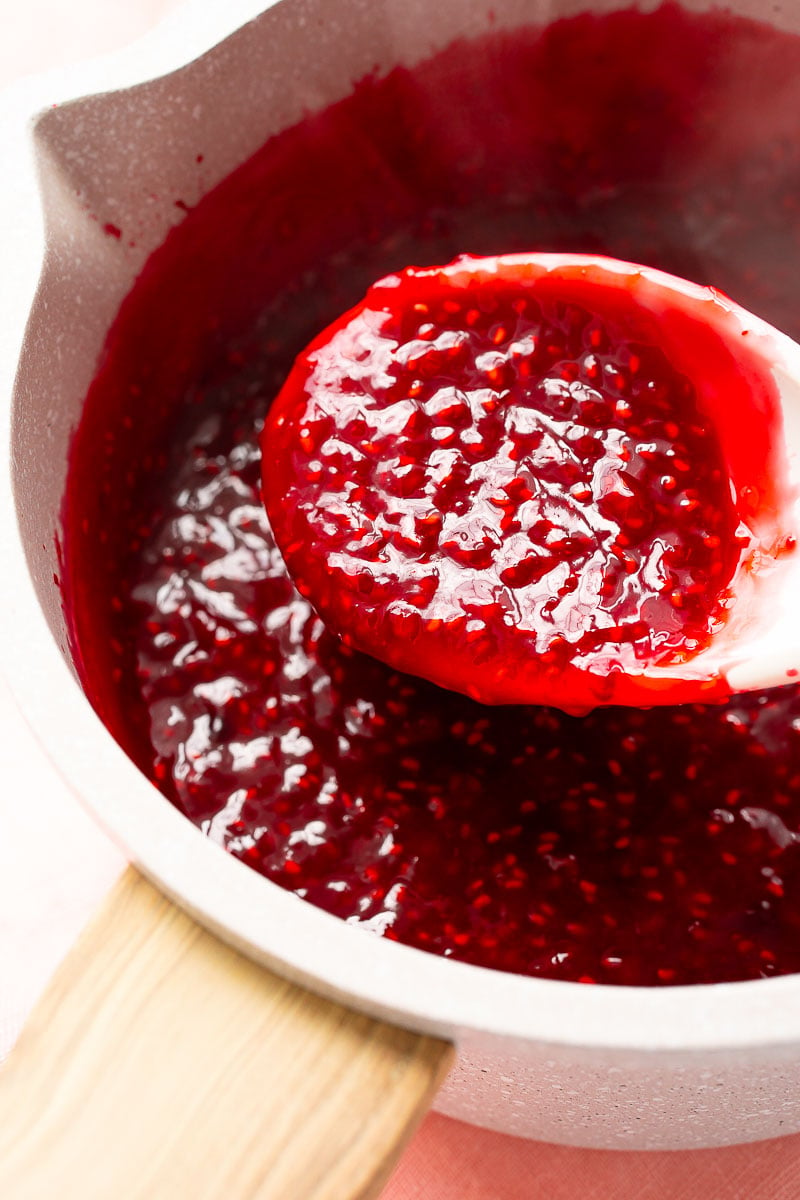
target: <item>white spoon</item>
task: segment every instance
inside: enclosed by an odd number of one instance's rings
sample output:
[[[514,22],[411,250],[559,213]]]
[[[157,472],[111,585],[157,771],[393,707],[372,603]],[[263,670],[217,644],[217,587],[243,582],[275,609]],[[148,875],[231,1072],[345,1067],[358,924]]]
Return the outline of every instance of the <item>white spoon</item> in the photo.
[[[353,645],[397,667],[490,703],[546,703],[579,713],[601,704],[645,705],[723,698],[727,693],[784,684],[800,672],[800,367],[800,346],[717,291],[644,267],[596,256],[534,253],[479,259],[464,257],[443,268],[410,269],[376,284],[363,302],[322,333],[299,359],[267,421],[264,439],[264,492],[275,535],[299,587],[316,604],[327,623]],[[709,609],[708,631],[667,653],[634,654],[597,588],[609,567],[595,558],[574,569],[578,589],[561,606],[553,572],[542,582],[510,578],[502,544],[489,564],[454,566],[452,525],[459,522],[486,530],[496,518],[495,498],[513,474],[524,469],[536,489],[537,451],[503,450],[488,466],[471,467],[469,511],[440,507],[445,531],[433,551],[398,558],[382,515],[406,503],[381,483],[382,464],[371,476],[363,452],[389,466],[420,454],[418,469],[425,477],[430,445],[405,432],[410,410],[426,429],[441,406],[435,396],[458,392],[462,413],[452,428],[433,431],[458,447],[464,422],[481,420],[486,337],[464,316],[468,367],[434,367],[431,395],[415,383],[398,403],[391,389],[406,386],[408,352],[421,353],[429,329],[447,329],[447,315],[408,338],[396,332],[421,310],[432,319],[435,312],[495,312],[493,287],[519,288],[547,310],[599,314],[624,344],[657,347],[677,376],[693,386],[696,420],[715,429],[721,454],[714,497],[704,508],[709,522],[728,508],[723,470],[729,479],[738,539],[726,547],[716,535],[704,544],[719,547],[720,611]],[[328,472],[325,446],[314,444],[310,429],[322,428],[339,448],[355,416],[367,440],[353,444],[353,464],[359,463],[358,533],[387,537],[386,550],[371,559],[359,558],[364,541],[324,544],[332,510],[347,509],[352,477]],[[513,382],[497,383],[492,404],[506,422],[523,406],[547,426],[535,389],[518,366],[522,343],[509,341],[503,351]],[[620,480],[635,478],[613,450],[612,465],[579,484],[598,513]],[[471,596],[506,598],[480,610],[489,650],[473,651],[457,614],[477,612]],[[660,644],[679,617],[656,599],[640,613]],[[401,591],[420,569],[435,580],[432,599],[412,612]],[[675,502],[687,516],[700,501],[684,475]],[[647,550],[647,566],[655,592],[670,575]],[[428,484],[406,506],[413,519],[416,504],[439,504],[434,486]],[[530,559],[527,530],[536,528],[539,509],[515,530]],[[541,651],[551,630],[564,633],[557,658]],[[569,501],[567,487],[550,483],[546,503]],[[601,374],[597,390],[575,383],[613,408]],[[628,415],[636,440],[647,440],[648,424]],[[367,599],[357,588],[368,574]],[[507,424],[499,445],[511,446]],[[611,543],[601,529],[598,545]],[[459,611],[466,590],[471,602]]]

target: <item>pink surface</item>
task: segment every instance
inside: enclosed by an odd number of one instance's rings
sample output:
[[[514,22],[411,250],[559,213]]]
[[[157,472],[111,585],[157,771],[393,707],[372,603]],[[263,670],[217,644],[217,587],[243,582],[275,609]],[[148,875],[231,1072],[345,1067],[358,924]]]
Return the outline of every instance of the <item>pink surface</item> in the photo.
[[[800,1137],[719,1151],[641,1154],[577,1150],[536,1144],[479,1130],[432,1115],[412,1142],[382,1200],[677,1200],[800,1200]],[[0,687],[0,979],[0,1062],[8,1053],[31,1006],[84,923],[122,867],[124,859],[83,813],[41,753],[19,716],[9,695]],[[0,48],[0,85],[18,76],[118,47],[147,29],[177,0],[45,0],[27,0],[4,25]]]

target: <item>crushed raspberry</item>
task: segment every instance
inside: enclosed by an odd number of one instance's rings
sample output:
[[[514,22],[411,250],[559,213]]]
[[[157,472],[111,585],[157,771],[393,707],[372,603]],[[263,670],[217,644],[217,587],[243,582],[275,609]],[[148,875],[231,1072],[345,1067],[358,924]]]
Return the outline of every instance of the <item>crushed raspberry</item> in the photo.
[[[350,96],[271,141],[192,211],[145,266],[111,333],[72,448],[63,544],[65,599],[84,688],[111,730],[149,779],[206,834],[266,878],[355,925],[425,950],[496,969],[568,980],[658,986],[754,978],[800,971],[800,686],[737,697],[721,705],[597,710],[581,720],[546,707],[486,707],[352,650],[329,632],[287,576],[261,501],[257,429],[303,346],[379,278],[411,262],[446,262],[466,247],[488,256],[532,246],[616,255],[714,285],[800,340],[800,130],[800,38],[716,9],[700,15],[667,3],[645,13],[634,7],[459,42],[429,62],[365,79]],[[467,432],[458,398],[444,399],[435,419],[481,462],[483,431]],[[444,511],[434,506],[397,528],[397,539],[440,541]],[[545,540],[503,587],[531,587],[555,550]],[[527,504],[527,479],[495,494],[497,517]],[[423,463],[397,469],[399,500],[422,485]],[[665,500],[681,492],[678,464],[660,472]],[[628,394],[617,398],[610,429],[633,418]],[[489,328],[485,354],[503,353],[499,330]],[[570,504],[587,500],[580,477]],[[666,446],[683,440],[664,428]]]
[[[800,757],[800,688],[790,687],[717,706],[696,705],[645,710],[605,708],[579,720],[549,707],[487,707],[351,650],[332,634],[290,582],[259,500],[259,452],[242,416],[228,427],[208,422],[194,434],[186,461],[172,480],[165,515],[141,555],[134,592],[138,685],[147,707],[155,779],[208,836],[273,881],[340,917],[419,948],[497,969],[588,982],[654,985],[756,977],[800,968]]]
[[[270,412],[262,438],[264,494],[271,525],[291,574],[334,632],[389,664],[490,703],[615,699],[605,675],[691,657],[706,646],[724,619],[725,589],[738,559],[737,514],[714,424],[698,410],[695,386],[672,366],[642,314],[618,307],[627,277],[590,268],[595,310],[583,307],[568,269],[536,255],[459,260],[444,270],[411,268],[374,286],[361,304],[323,332],[302,355]],[[563,671],[567,664],[598,677],[582,686]]]

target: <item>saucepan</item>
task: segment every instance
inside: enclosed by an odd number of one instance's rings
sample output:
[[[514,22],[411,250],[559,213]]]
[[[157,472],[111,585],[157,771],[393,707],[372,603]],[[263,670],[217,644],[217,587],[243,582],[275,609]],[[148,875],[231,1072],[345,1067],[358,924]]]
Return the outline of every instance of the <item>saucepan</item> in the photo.
[[[8,98],[4,114],[3,283],[0,362],[10,472],[2,480],[3,668],[47,755],[135,865],[68,961],[26,1031],[0,1085],[0,1174],[6,1195],[60,1194],[64,1179],[81,1179],[81,1195],[344,1196],[374,1195],[399,1146],[429,1104],[460,1119],[529,1138],[605,1148],[686,1148],[748,1141],[800,1130],[800,976],[660,988],[598,986],[518,976],[441,958],[361,931],[288,894],[212,844],[151,786],[109,734],[81,690],[63,606],[61,520],[70,443],[110,325],[147,258],[191,207],[274,134],[345,96],[361,78],[427,58],[455,39],[622,5],[578,0],[493,0],[492,4],[418,0],[228,0],[194,0],[143,42],[109,59],[21,85]],[[800,4],[788,3],[768,15],[780,27],[800,33]],[[762,20],[756,0],[725,6]]]

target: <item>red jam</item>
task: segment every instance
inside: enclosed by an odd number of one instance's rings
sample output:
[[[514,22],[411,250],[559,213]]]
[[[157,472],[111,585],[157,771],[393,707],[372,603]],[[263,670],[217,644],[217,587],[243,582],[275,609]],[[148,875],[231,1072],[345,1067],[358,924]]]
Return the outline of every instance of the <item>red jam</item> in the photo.
[[[708,646],[724,619],[725,590],[739,558],[737,504],[712,418],[701,410],[696,384],[676,368],[650,314],[634,296],[637,268],[584,258],[548,260],[529,255],[457,260],[447,268],[409,269],[374,285],[363,302],[330,326],[303,352],[268,414],[261,440],[264,496],[273,533],[297,588],[344,641],[396,667],[486,703],[548,703],[572,712],[626,700],[648,666],[686,661]],[[633,702],[649,699],[642,686]]]
[[[606,253],[717,286],[796,338],[800,332],[800,39],[721,12],[690,16],[671,3],[650,14],[629,10],[455,44],[427,63],[363,81],[347,99],[274,139],[191,212],[152,259],[119,314],[76,435],[65,525],[66,601],[86,690],[112,731],[147,775],[208,835],[270,879],[344,919],[413,946],[498,969],[579,981],[660,985],[751,978],[800,970],[800,691],[794,685],[712,706],[599,710],[580,720],[543,707],[492,708],[399,672],[341,644],[291,585],[269,529],[260,496],[259,425],[301,348],[380,277],[413,262],[446,262],[462,251],[489,254],[536,248]]]

